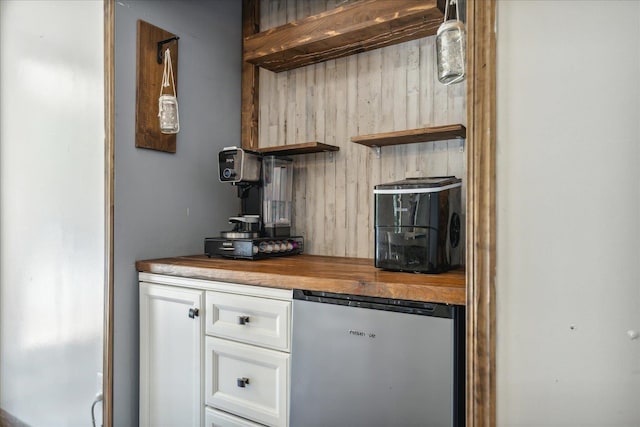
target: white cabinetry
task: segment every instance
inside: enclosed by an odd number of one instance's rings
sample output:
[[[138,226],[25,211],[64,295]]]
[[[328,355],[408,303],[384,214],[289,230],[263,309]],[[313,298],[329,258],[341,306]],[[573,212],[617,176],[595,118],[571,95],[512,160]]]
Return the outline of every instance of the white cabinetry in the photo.
[[[206,299],[207,314],[206,319],[206,334],[219,337],[288,352],[290,343],[289,327],[291,308],[291,301],[286,301],[241,295],[236,295],[219,292],[207,292]]]
[[[262,287],[140,273],[140,426],[167,425],[221,427],[287,426],[289,415],[290,352],[291,334],[291,291]]]
[[[206,293],[205,386],[205,401],[208,406],[226,411],[265,425],[283,427],[288,425],[289,375],[291,312],[290,290],[287,294],[288,300],[282,300],[210,291]]]
[[[204,296],[204,291],[146,283],[140,283],[140,426],[201,426],[202,396],[201,354],[203,335],[203,322],[200,313]]]

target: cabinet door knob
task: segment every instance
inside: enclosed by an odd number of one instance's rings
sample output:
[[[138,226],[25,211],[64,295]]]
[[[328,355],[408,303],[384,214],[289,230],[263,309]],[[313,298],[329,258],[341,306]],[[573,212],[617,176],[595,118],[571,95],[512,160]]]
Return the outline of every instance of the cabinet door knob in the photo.
[[[241,388],[243,388],[247,385],[249,384],[249,379],[245,377],[241,377],[243,378],[237,378],[237,386]]]
[[[245,325],[245,324],[250,322],[250,320],[249,316],[238,316],[238,323],[241,325]]]
[[[199,309],[197,308],[190,308],[189,311],[189,315],[188,313],[189,318],[193,319],[198,316],[199,316]]]

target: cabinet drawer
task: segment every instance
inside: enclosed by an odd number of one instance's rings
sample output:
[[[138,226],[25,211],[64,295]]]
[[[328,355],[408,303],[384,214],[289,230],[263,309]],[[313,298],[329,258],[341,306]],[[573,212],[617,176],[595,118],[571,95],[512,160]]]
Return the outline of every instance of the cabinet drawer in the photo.
[[[230,414],[207,407],[205,410],[205,427],[262,427],[262,424],[257,424],[245,419],[234,416]]]
[[[205,401],[208,405],[269,426],[286,426],[288,415],[288,388],[289,354],[211,337],[205,337]]]
[[[206,334],[285,351],[289,351],[290,345],[290,324],[291,302],[278,300],[210,291],[206,293]]]

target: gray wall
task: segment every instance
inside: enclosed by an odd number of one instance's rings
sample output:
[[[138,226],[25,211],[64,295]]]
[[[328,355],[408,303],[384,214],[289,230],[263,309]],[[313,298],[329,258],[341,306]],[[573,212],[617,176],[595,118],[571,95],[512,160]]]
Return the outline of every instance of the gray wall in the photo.
[[[102,369],[104,270],[104,105],[103,2],[52,1],[0,1],[0,382],[0,406],[32,426],[91,426],[90,408],[99,389],[97,375]]]
[[[627,332],[640,330],[640,90],[640,2],[621,1],[498,1],[498,130],[497,361],[497,395],[498,425],[505,426],[640,426],[640,339],[631,340]]]
[[[222,147],[240,144],[241,8],[241,2],[236,0],[210,1],[116,1],[116,139],[115,180],[115,228],[114,317],[115,321],[114,354],[114,425],[121,427],[138,425],[138,290],[134,260],[202,253],[204,237],[218,234],[220,230],[228,228],[227,217],[236,213],[238,206],[233,187],[217,182],[217,153]],[[179,73],[178,92],[181,126],[177,139],[177,154],[135,148],[136,23],[139,18],[179,36]]]

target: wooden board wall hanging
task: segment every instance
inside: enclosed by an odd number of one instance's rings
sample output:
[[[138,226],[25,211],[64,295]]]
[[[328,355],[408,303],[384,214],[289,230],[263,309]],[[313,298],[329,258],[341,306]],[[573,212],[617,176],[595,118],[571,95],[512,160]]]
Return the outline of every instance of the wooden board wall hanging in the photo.
[[[161,134],[158,116],[158,101],[164,69],[164,51],[169,47],[174,76],[176,91],[178,80],[178,37],[174,34],[139,19],[137,25],[137,68],[136,91],[136,128],[135,143],[136,147],[175,153],[177,134]]]

